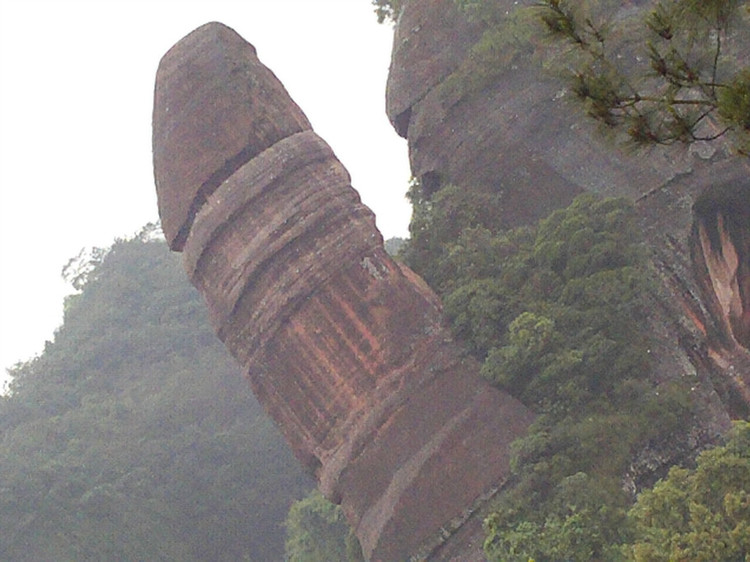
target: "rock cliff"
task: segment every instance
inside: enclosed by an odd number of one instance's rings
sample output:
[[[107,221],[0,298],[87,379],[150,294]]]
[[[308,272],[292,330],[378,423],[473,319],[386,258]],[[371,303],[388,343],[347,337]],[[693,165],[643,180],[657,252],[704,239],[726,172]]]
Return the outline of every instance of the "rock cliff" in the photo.
[[[163,228],[171,249],[183,252],[186,273],[205,297],[216,332],[245,370],[255,393],[286,436],[298,458],[316,475],[323,493],[342,506],[369,560],[400,561],[410,558],[481,560],[481,516],[483,504],[507,478],[510,442],[524,433],[533,415],[516,400],[488,386],[478,375],[478,365],[461,353],[445,327],[438,299],[420,278],[386,254],[372,214],[350,185],[350,176],[270,71],[259,62],[254,48],[225,25],[210,22],[183,38],[161,60],[156,79],[153,126],[155,177]]]
[[[654,149],[643,155],[620,150],[605,141],[585,117],[565,84],[544,70],[531,44],[521,47],[511,42],[486,80],[478,86],[461,83],[471,76],[476,53],[471,49],[481,37],[485,24],[468,20],[452,0],[407,0],[395,29],[391,68],[387,89],[386,111],[396,131],[408,140],[412,169],[428,193],[449,182],[467,189],[482,188],[498,191],[505,202],[503,220],[510,226],[531,223],[585,191],[630,198],[636,204],[662,285],[655,293],[648,328],[654,338],[657,384],[676,378],[691,378],[697,402],[703,406],[702,418],[696,422],[704,442],[727,427],[730,418],[744,416],[750,411],[750,359],[748,335],[750,300],[750,164],[746,158],[733,156],[720,143],[696,145],[690,149]],[[530,2],[498,0],[512,26],[514,10]],[[692,441],[663,461],[667,464],[698,443]],[[640,3],[623,2],[620,10],[631,10]]]
[[[509,442],[523,433],[534,416],[519,403],[480,381],[475,363],[460,352],[444,326],[439,300],[414,273],[387,257],[370,211],[362,205],[345,169],[248,43],[227,27],[213,22],[191,33],[166,54],[158,69],[154,113],[154,167],[164,232],[172,249],[183,252],[186,272],[205,297],[217,333],[245,369],[253,389],[284,432],[298,458],[314,472],[325,495],[342,505],[370,560],[481,560],[481,508],[508,476]],[[544,71],[532,50],[510,47],[487,81],[465,85],[475,63],[474,47],[486,30],[483,23],[467,19],[452,0],[405,0],[397,25],[386,97],[386,111],[397,132],[408,139],[412,169],[428,193],[449,182],[467,189],[488,189],[502,194],[506,227],[528,224],[565,205],[583,191],[629,198],[635,203],[661,284],[649,297],[652,307],[644,328],[652,335],[655,386],[677,379],[690,379],[698,412],[694,427],[672,441],[636,453],[625,481],[634,491],[673,463],[694,454],[750,409],[750,165],[715,142],[685,150],[657,149],[637,156],[606,144],[583,116],[565,85]],[[510,14],[525,2],[497,0]],[[624,11],[644,2],[622,2]]]

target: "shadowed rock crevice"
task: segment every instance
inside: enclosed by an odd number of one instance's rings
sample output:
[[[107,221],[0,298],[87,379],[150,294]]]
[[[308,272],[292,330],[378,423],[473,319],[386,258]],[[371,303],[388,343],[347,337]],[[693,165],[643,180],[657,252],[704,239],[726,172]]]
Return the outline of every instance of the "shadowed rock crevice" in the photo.
[[[698,198],[693,208],[695,219],[693,238],[694,253],[700,261],[697,265],[707,299],[714,307],[716,316],[722,319],[729,336],[746,349],[750,349],[750,182],[733,182],[728,184],[713,186]]]
[[[185,269],[206,300],[215,331],[244,369],[256,395],[280,428],[297,456],[316,476],[325,495],[341,504],[369,560],[401,561],[449,542],[460,552],[481,555],[481,527],[449,524],[503,485],[509,473],[510,442],[523,434],[534,417],[521,403],[489,386],[478,374],[479,364],[464,357],[444,323],[439,299],[416,274],[387,256],[373,215],[350,184],[350,176],[272,73],[259,62],[254,48],[228,27],[213,22],[196,30],[173,47],[162,60],[157,73],[154,115],[154,164],[162,225],[171,248],[183,252]]]
[[[196,216],[200,210],[206,203],[209,197],[218,187],[235,173],[245,164],[256,156],[254,147],[251,146],[246,148],[225,163],[223,167],[215,172],[198,190],[190,206],[190,208],[185,219],[172,243],[173,249],[182,249],[192,228]]]
[[[393,118],[393,126],[399,136],[407,139],[408,128],[411,117],[411,107]]]

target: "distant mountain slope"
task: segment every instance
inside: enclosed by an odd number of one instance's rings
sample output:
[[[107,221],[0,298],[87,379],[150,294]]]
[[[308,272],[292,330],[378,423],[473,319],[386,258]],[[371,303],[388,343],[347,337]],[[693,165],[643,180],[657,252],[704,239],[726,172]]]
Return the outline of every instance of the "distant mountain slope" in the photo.
[[[185,280],[176,256],[169,253],[165,244],[142,236],[117,243],[80,267],[82,292],[67,299],[64,323],[40,357],[14,370],[11,395],[0,399],[0,559],[17,561],[112,560],[283,560],[284,531],[281,525],[291,502],[303,496],[312,485],[250,393],[249,388],[209,327],[199,295]]]

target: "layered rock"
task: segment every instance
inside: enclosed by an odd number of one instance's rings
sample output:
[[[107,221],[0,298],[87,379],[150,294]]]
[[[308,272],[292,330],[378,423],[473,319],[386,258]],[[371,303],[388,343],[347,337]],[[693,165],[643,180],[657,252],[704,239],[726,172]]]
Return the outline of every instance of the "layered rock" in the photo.
[[[372,214],[350,185],[349,175],[270,71],[259,62],[254,49],[231,29],[211,22],[185,37],[164,56],[157,73],[154,114],[154,164],[162,225],[171,249],[183,251],[186,272],[205,297],[217,333],[245,369],[256,394],[280,427],[299,459],[314,472],[325,495],[342,505],[369,560],[397,561],[418,558],[470,560],[481,556],[481,508],[507,477],[510,442],[524,433],[533,416],[516,400],[488,386],[478,375],[478,364],[462,355],[444,326],[439,300],[420,278],[386,254]]]
[[[236,41],[234,32],[230,28],[211,26],[212,33],[191,33],[166,54],[160,63],[158,78],[159,82],[170,86],[156,89],[153,125],[153,151],[155,178],[159,195],[159,210],[165,235],[170,246],[177,251],[181,249],[190,230],[195,214],[211,193],[239,167],[273,144],[295,133],[311,129],[308,120],[270,70],[260,63],[253,46],[243,41]]]
[[[690,150],[654,149],[645,155],[622,151],[606,142],[584,115],[564,83],[546,73],[532,54],[533,46],[508,43],[486,80],[466,85],[476,67],[472,47],[483,30],[480,23],[468,21],[451,0],[406,0],[396,28],[387,96],[387,111],[396,131],[408,139],[412,170],[428,193],[446,183],[498,191],[505,203],[503,220],[507,226],[528,224],[571,201],[579,192],[590,191],[609,196],[624,196],[635,202],[664,287],[655,296],[650,322],[659,381],[690,376],[706,412],[701,422],[709,435],[728,427],[729,419],[750,412],[750,356],[747,336],[750,300],[747,241],[750,237],[749,209],[750,164],[747,159],[732,156],[720,143],[697,145]],[[445,29],[457,30],[453,40],[439,42],[440,56],[435,56],[436,45],[424,38],[442,38]],[[501,0],[495,3],[509,15],[528,2]],[[737,194],[731,203],[716,203],[723,185]],[[621,10],[642,9],[642,3],[623,2]],[[434,61],[425,71],[420,61]]]

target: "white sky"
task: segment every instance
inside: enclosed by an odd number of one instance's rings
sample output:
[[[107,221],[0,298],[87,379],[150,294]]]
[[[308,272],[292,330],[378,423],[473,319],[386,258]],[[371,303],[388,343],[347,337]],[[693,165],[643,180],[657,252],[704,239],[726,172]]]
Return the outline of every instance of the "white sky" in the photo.
[[[73,291],[60,277],[62,267],[85,246],[109,246],[115,238],[132,235],[146,223],[158,219],[151,161],[151,119],[154,75],[161,56],[180,38],[207,21],[222,21],[256,46],[260,60],[273,70],[352,175],[353,185],[376,214],[383,236],[406,236],[410,209],[404,197],[409,177],[406,143],[393,132],[384,113],[384,93],[392,39],[392,27],[377,24],[369,0],[0,0],[0,380],[6,368],[38,353],[62,321],[63,296]]]

